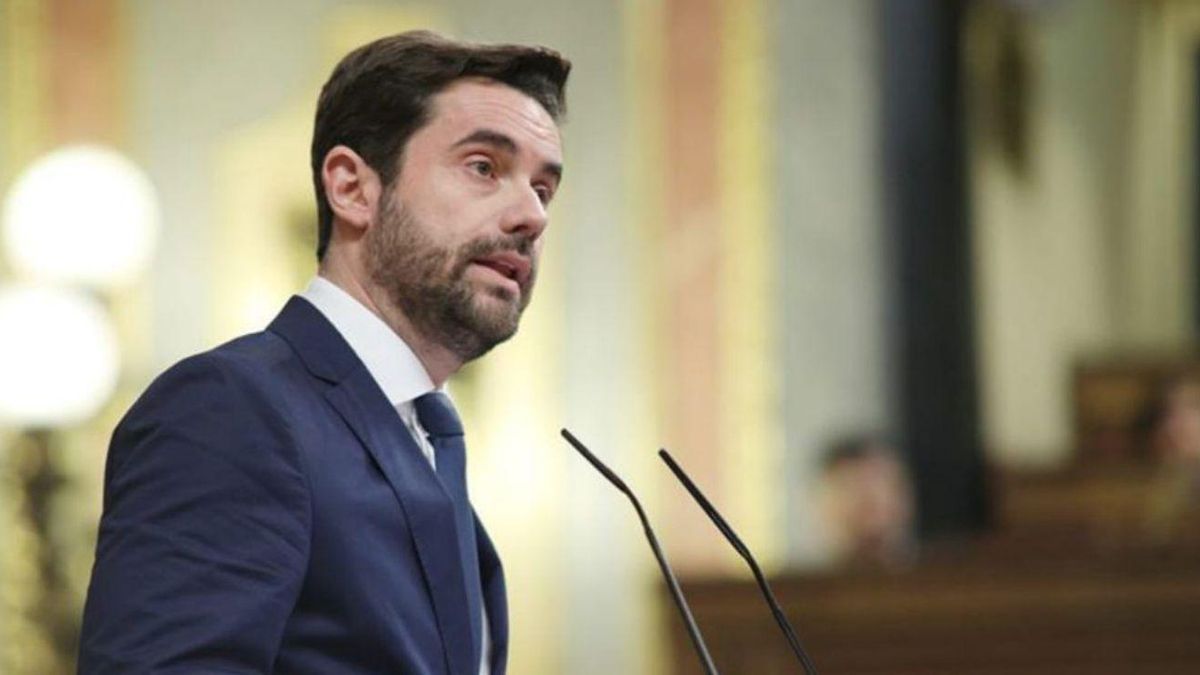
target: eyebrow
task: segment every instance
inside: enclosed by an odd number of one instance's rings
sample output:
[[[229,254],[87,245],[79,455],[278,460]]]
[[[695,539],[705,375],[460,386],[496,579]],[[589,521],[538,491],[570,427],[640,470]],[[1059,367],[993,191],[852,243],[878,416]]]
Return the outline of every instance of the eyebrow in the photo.
[[[478,143],[492,146],[513,155],[518,154],[518,145],[511,137],[503,133],[489,129],[478,129],[454,143],[455,148],[471,144]],[[547,162],[542,165],[541,170],[554,176],[556,180],[561,181],[563,170],[562,164],[555,162]]]

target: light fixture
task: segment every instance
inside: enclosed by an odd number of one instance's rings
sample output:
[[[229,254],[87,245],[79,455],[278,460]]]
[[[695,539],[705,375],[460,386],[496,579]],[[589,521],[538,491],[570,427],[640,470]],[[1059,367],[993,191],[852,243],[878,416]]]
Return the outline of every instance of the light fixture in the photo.
[[[0,423],[25,428],[51,427],[81,422],[94,415],[111,395],[117,383],[119,364],[119,352],[116,333],[104,307],[87,293],[56,288],[15,285],[0,287],[0,385]]]
[[[6,200],[3,213],[3,246],[15,272],[23,278],[62,283],[75,283],[105,290],[131,282],[148,263],[155,243],[159,213],[155,190],[146,175],[131,161],[111,149],[93,145],[67,146],[43,156],[17,177]]]

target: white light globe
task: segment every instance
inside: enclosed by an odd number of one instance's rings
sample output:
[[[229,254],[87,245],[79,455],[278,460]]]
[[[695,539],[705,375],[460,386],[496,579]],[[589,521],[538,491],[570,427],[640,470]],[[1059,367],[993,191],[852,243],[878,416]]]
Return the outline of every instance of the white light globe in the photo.
[[[119,351],[116,333],[105,310],[95,299],[82,292],[35,286],[0,286],[0,424],[26,427],[67,425],[83,421],[94,415],[113,393],[117,383],[119,364]]]
[[[16,272],[31,279],[63,283],[78,283],[99,288],[116,288],[133,280],[148,264],[155,242],[160,211],[154,189],[144,172],[118,152],[98,146],[82,145],[62,148],[43,156],[17,177],[5,202],[3,216],[4,248]]]

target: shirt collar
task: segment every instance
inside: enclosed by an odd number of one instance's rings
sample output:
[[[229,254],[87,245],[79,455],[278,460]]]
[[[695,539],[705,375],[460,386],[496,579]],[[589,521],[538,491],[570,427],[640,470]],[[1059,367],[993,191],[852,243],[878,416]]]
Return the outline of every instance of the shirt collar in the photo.
[[[318,275],[312,279],[300,296],[315,306],[334,326],[362,362],[393,406],[398,406],[436,389],[423,365],[409,346],[378,316],[337,285]]]

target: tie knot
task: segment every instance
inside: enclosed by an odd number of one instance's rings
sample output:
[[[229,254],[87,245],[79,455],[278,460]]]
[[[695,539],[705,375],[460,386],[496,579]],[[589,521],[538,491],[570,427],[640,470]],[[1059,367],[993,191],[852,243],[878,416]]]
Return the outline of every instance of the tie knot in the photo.
[[[459,418],[448,396],[443,393],[435,391],[418,397],[414,402],[418,419],[428,434],[435,437],[462,436],[464,432]]]

